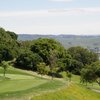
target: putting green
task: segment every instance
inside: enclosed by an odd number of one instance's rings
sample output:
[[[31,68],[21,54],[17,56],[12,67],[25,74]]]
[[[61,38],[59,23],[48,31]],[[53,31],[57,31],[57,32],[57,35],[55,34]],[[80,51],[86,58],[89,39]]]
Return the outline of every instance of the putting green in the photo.
[[[7,93],[12,92],[25,90],[35,87],[44,83],[48,81],[43,79],[42,79],[30,76],[22,75],[18,75],[8,74],[7,77],[11,79],[3,80],[1,80],[0,83],[0,93]]]

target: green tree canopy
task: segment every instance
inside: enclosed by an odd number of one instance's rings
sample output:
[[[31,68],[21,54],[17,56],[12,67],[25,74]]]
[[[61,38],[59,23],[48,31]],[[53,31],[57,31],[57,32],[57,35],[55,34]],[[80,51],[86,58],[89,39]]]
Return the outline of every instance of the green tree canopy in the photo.
[[[96,79],[97,77],[95,73],[96,73],[96,70],[92,67],[90,65],[86,65],[85,68],[84,67],[81,71],[81,82],[85,83],[83,82],[87,83],[90,82],[88,83],[93,83]]]
[[[97,61],[98,59],[98,55],[97,54],[90,51],[89,50],[78,46],[79,47],[72,47],[68,49],[68,53],[72,56],[72,58],[82,63],[83,65],[90,64],[93,62]]]
[[[34,53],[38,53],[43,59],[43,60],[46,64],[50,64],[49,60],[50,61],[49,59],[51,50],[52,51],[56,51],[56,54],[57,58],[61,58],[65,56],[66,55],[66,51],[62,45],[60,43],[53,39],[42,38],[38,38],[40,39],[35,40],[31,48],[32,52]]]
[[[46,65],[44,62],[40,62],[42,63],[38,63],[37,66],[37,70],[40,75],[41,73],[41,77],[43,75],[47,75],[49,71],[49,67],[47,66]]]
[[[96,81],[100,86],[100,61],[98,61],[91,64],[92,65],[87,65],[82,69],[81,74],[81,78],[83,82],[91,82],[89,83]]]
[[[10,31],[6,31],[6,33],[10,35],[12,39],[17,40],[18,36],[16,33]]]
[[[12,52],[13,56],[16,57],[19,50],[19,46],[17,40],[16,42],[17,36],[14,32],[10,32],[6,31],[2,28],[0,28],[0,50],[4,49],[5,50],[6,48],[6,51],[10,52],[8,53]],[[16,40],[15,38],[16,36]],[[0,55],[2,55],[1,53]],[[2,51],[1,50],[1,52],[2,52]]]
[[[8,61],[13,59],[14,57],[11,51],[12,50],[10,50],[6,48],[0,48],[0,62],[4,60],[4,61]]]
[[[43,61],[42,59],[38,54],[30,52],[25,52],[27,53],[20,54],[20,56],[18,56],[17,60],[16,58],[16,63],[14,63],[18,66],[17,67],[24,69],[28,69],[29,71],[29,69],[33,70],[37,70],[36,65],[37,67],[37,64]]]
[[[99,61],[92,63],[91,66],[95,72],[95,73],[97,77],[96,83],[97,82],[100,86],[100,61]]]

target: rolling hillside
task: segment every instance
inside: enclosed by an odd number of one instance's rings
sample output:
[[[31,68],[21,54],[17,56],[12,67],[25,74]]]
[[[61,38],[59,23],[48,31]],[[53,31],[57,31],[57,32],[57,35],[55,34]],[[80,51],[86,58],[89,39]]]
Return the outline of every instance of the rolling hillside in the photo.
[[[26,71],[14,68],[10,66],[9,67],[6,73],[6,77],[7,78],[3,79],[3,70],[4,69],[0,68],[0,100],[99,100],[100,98],[100,94],[93,91],[87,88],[83,85],[79,84],[79,77],[75,76],[74,75],[72,81],[68,86],[68,81],[65,81],[65,79],[56,79],[52,80],[47,78],[49,77],[42,77],[37,74],[36,74],[33,72]],[[94,87],[96,86],[97,88],[97,85],[94,85]],[[87,85],[90,86],[92,85]]]
[[[57,80],[52,80],[47,78],[43,78],[39,75],[33,72],[29,71],[22,70],[14,68],[10,66],[9,67],[7,70],[5,79],[3,76],[3,69],[0,65],[0,87],[1,85],[0,90],[0,100],[29,100],[34,96],[35,96],[44,92],[51,91],[53,91],[59,88],[60,88],[65,85],[65,82],[64,82]]]
[[[48,94],[48,93],[43,94],[38,96],[33,97],[33,99],[31,100],[99,100],[100,98],[100,94],[98,93],[96,93],[87,89],[88,88],[85,88],[79,85],[73,84],[71,84],[68,88],[67,86],[55,92],[52,92]]]
[[[66,48],[74,46],[80,46],[88,48],[98,48],[96,47],[100,48],[100,36],[84,36],[70,35],[31,35],[25,34],[27,35],[23,34],[19,34],[21,35],[18,35],[18,40],[33,40],[39,38],[52,38],[57,40],[65,46]]]

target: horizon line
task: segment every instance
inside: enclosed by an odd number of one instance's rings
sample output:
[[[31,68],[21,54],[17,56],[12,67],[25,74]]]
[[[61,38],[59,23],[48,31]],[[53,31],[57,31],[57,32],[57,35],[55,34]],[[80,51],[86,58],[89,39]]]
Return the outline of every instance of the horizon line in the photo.
[[[87,34],[89,35],[83,34],[31,34],[33,33],[28,34],[22,33],[24,34],[17,33],[17,35],[39,35],[46,36],[44,35],[50,36],[48,35],[58,36],[62,35],[71,36],[100,36],[100,34]]]

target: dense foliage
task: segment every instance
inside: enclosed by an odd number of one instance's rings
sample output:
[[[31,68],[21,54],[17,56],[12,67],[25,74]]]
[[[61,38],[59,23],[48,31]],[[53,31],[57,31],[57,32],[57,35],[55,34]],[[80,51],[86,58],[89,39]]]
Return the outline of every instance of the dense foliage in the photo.
[[[82,82],[91,82],[96,81],[99,85],[100,83],[100,64],[98,60],[98,55],[92,52],[85,48],[79,47],[72,47],[67,50],[57,41],[53,39],[44,38],[40,38],[36,40],[30,41],[19,41],[17,40],[18,36],[13,32],[7,31],[2,28],[0,28],[0,62],[12,60],[15,58],[14,63],[15,66],[19,68],[24,69],[35,71],[42,75],[43,74],[47,74],[52,75],[52,77],[62,71],[65,71],[71,73],[80,75],[81,73],[81,78]]]
[[[49,58],[50,58],[51,51],[54,52],[54,51],[57,53],[55,53],[58,58],[61,58],[65,55],[66,51],[62,45],[58,42],[53,39],[49,39],[45,38],[41,39],[43,38],[40,38],[35,41],[34,42],[31,48],[31,50],[33,53],[37,53],[42,57],[44,62],[47,64],[51,63],[50,62]]]
[[[74,72],[72,73],[79,74],[80,74],[81,69],[86,65],[89,65],[93,63],[94,62],[98,61],[98,55],[96,53],[92,52],[85,48],[83,48],[79,46],[77,47],[72,47],[68,49],[68,52],[74,60],[72,62],[71,66],[69,66],[69,70],[72,71]]]
[[[72,47],[68,49],[68,52],[73,58],[74,59],[82,63],[83,65],[90,64],[93,62],[97,61],[98,59],[98,58],[97,54],[94,53],[90,51],[89,50],[78,46],[79,47]]]
[[[10,60],[11,60],[15,57],[17,56],[18,50],[19,48],[17,40],[16,42],[17,36],[14,32],[6,31],[2,28],[0,28],[0,62],[4,60],[7,60],[5,61]]]
[[[36,65],[37,67],[37,64],[43,61],[41,57],[37,54],[36,53],[26,52],[27,53],[20,54],[16,60],[16,63],[14,64],[18,65],[16,67],[29,70],[37,70]]]
[[[98,62],[95,62],[90,65],[86,65],[81,71],[81,80],[84,84],[84,81],[86,83],[90,82],[89,83],[97,82],[100,86],[100,61],[96,61]]]
[[[31,69],[36,71],[40,71],[40,69],[44,69],[39,67],[38,67],[41,63],[45,63],[48,68],[45,68],[45,65],[44,67],[45,69],[49,69],[49,74],[56,73],[57,71],[63,69],[61,70],[65,70],[68,65],[68,61],[69,63],[68,59],[71,59],[70,55],[69,55],[64,47],[58,42],[53,39],[49,39],[43,38],[44,39],[39,38],[39,39],[32,41],[22,41],[22,42],[20,41],[21,52],[17,58],[16,61],[16,67],[18,67],[24,69]],[[61,66],[64,65],[63,67]]]

